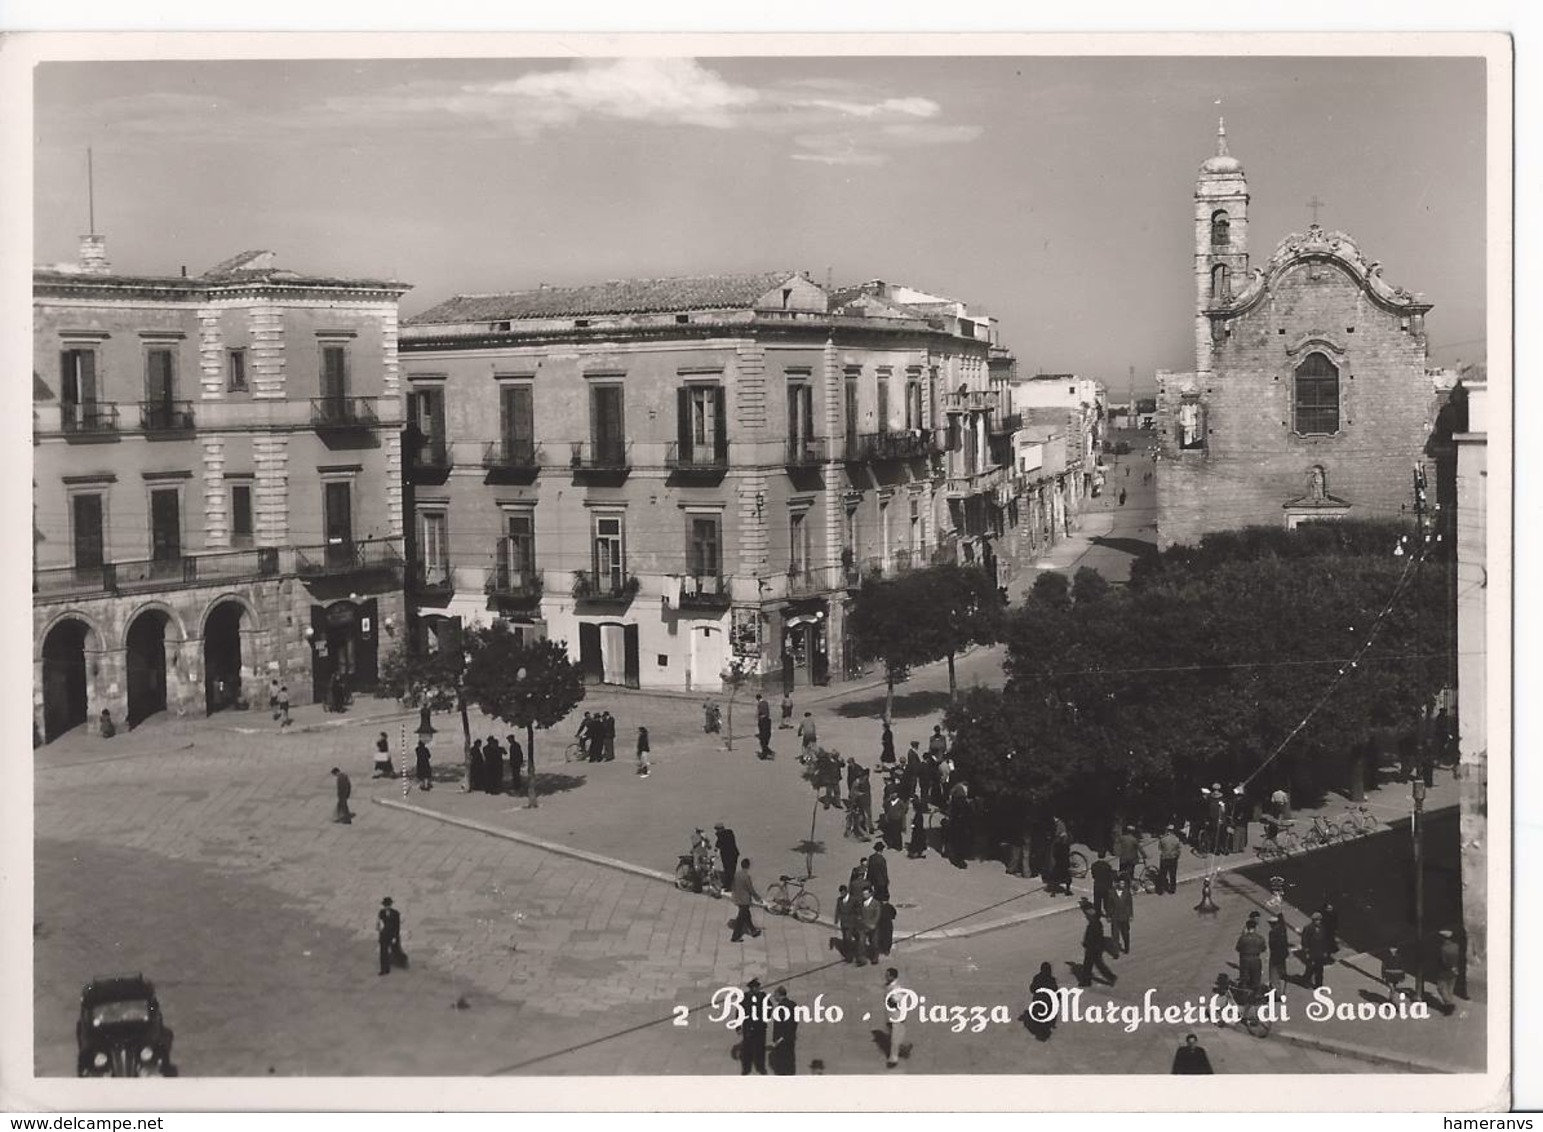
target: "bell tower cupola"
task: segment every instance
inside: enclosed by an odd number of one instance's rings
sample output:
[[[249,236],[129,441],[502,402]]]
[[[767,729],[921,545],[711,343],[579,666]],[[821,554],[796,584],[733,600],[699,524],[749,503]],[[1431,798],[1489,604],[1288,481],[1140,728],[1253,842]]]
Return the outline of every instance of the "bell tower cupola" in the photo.
[[[1226,305],[1234,293],[1245,288],[1248,268],[1247,241],[1247,209],[1249,197],[1243,166],[1228,150],[1224,119],[1219,119],[1216,153],[1201,165],[1194,195],[1196,308],[1195,317],[1196,373],[1211,373],[1213,344],[1211,321],[1204,312]]]

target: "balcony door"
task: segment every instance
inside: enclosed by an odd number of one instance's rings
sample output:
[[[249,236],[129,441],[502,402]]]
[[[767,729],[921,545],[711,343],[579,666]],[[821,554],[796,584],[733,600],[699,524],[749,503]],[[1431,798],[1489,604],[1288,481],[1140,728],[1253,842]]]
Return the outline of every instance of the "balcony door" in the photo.
[[[528,383],[501,386],[501,420],[500,425],[501,455],[506,462],[528,465],[534,462],[533,388]]]
[[[347,349],[341,345],[322,345],[321,350],[320,390],[327,416],[336,419],[345,416],[348,393],[347,370]]]
[[[68,349],[61,352],[61,380],[60,391],[63,425],[66,429],[89,427],[94,423],[98,393],[94,351],[89,349]]]
[[[700,586],[699,592],[714,593],[717,579],[721,571],[721,547],[719,519],[715,516],[690,516],[687,551],[688,574],[706,584]]]
[[[412,391],[409,397],[409,423],[417,447],[414,457],[418,465],[437,465],[445,455],[446,438],[444,389],[438,388],[420,388]]]
[[[82,494],[72,496],[72,534],[74,565],[77,570],[99,569],[105,561],[103,507],[101,494]]]
[[[167,576],[180,570],[181,547],[180,532],[180,492],[177,488],[153,489],[150,494],[152,562],[152,572],[154,576]]]
[[[351,484],[347,481],[326,481],[323,486],[324,527],[326,547],[325,551],[328,567],[342,568],[352,564],[354,553],[351,508]]]
[[[624,391],[620,385],[596,385],[591,388],[591,422],[594,462],[601,467],[617,467],[623,465],[625,446]]]
[[[145,403],[145,426],[151,428],[167,428],[172,426],[175,412],[176,388],[175,353],[171,348],[155,347],[146,351]]]
[[[450,563],[448,553],[448,526],[446,513],[442,511],[425,511],[420,513],[419,540],[420,567],[422,583],[427,586],[444,586],[450,581]]]
[[[595,521],[594,564],[596,591],[603,593],[620,593],[624,582],[623,539],[622,519],[618,517],[597,517]]]

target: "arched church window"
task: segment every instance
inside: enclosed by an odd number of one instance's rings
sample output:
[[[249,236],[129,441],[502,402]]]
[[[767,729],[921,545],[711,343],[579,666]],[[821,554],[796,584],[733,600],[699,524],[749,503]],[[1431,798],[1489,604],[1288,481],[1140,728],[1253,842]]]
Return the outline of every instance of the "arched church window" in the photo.
[[[1211,242],[1213,246],[1230,244],[1230,224],[1228,214],[1225,210],[1216,210],[1211,217]]]
[[[1339,370],[1325,354],[1315,352],[1308,355],[1296,369],[1294,377],[1294,409],[1295,431],[1301,435],[1333,435],[1339,431]]]
[[[1226,301],[1231,299],[1230,284],[1230,268],[1224,264],[1218,264],[1213,266],[1211,274],[1211,296],[1214,301]]]

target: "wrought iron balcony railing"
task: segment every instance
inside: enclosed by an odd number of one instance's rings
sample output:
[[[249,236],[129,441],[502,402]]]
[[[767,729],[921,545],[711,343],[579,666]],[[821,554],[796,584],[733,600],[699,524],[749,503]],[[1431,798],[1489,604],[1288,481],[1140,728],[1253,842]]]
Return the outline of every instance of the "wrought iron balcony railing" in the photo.
[[[112,593],[167,586],[206,584],[275,577],[293,571],[294,552],[283,547],[259,547],[183,555],[171,558],[131,560],[86,567],[45,567],[33,571],[33,594],[41,598],[72,596],[93,593]]]
[[[680,605],[681,609],[727,609],[731,603],[731,580],[723,575],[687,575],[681,578]]]
[[[409,588],[418,595],[428,597],[439,597],[451,594],[455,589],[455,580],[454,567],[447,561],[428,562],[416,561],[410,565],[407,577]]]
[[[929,430],[907,430],[861,434],[853,445],[849,440],[847,447],[847,460],[851,462],[877,462],[912,459],[930,456],[935,450]]]
[[[482,461],[483,468],[490,471],[513,472],[534,472],[540,468],[542,461],[542,446],[534,441],[516,438],[506,438],[488,442],[484,446]]]
[[[615,440],[598,443],[590,442],[576,442],[571,445],[570,466],[574,472],[620,475],[628,473],[631,467],[631,441]]]
[[[310,399],[312,427],[320,431],[338,431],[371,428],[377,426],[379,422],[374,403],[370,399],[354,397],[324,397]]]
[[[825,462],[826,445],[823,438],[809,436],[807,437],[790,437],[785,440],[785,467],[806,467],[817,466]]]
[[[572,595],[576,600],[599,604],[624,604],[630,602],[638,593],[640,586],[638,578],[630,575],[617,576],[609,571],[599,577],[589,571],[575,571]]]
[[[195,428],[193,405],[191,401],[162,401],[139,402],[142,429],[148,433],[191,433]]]
[[[373,540],[340,540],[318,546],[296,547],[295,552],[295,572],[302,576],[338,577],[356,574],[399,570],[404,565],[398,539],[377,539]]]
[[[119,428],[119,406],[115,403],[94,401],[83,403],[65,403],[61,405],[61,429],[66,435],[83,437],[100,436],[115,436]]]
[[[668,443],[665,463],[668,470],[676,474],[720,474],[726,471],[729,465],[728,442],[724,440],[712,445],[699,445],[683,446],[677,441]]]

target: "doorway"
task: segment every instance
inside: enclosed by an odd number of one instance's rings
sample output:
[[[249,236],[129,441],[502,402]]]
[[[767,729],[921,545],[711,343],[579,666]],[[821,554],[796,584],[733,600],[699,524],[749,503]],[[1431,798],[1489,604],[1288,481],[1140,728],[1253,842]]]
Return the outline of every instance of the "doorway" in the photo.
[[[350,692],[373,689],[378,682],[378,620],[376,599],[358,602],[343,600],[324,606],[312,605],[313,695],[315,702],[326,703],[333,673],[341,673]]]
[[[585,682],[612,684],[635,688],[640,687],[640,673],[638,628],[636,624],[580,622],[580,664]]]
[[[85,655],[85,642],[91,631],[84,622],[71,618],[61,621],[50,630],[44,641],[42,653],[45,742],[50,742],[88,720],[87,673]]]
[[[166,640],[167,615],[157,610],[147,610],[136,618],[129,628],[126,641],[127,685],[128,694],[127,723],[131,728],[167,708]]]
[[[239,602],[227,601],[216,606],[206,621],[203,644],[206,691],[206,711],[209,715],[242,703],[242,667],[241,630],[246,611]]]
[[[725,636],[721,628],[709,624],[692,627],[690,635],[688,686],[694,688],[713,688],[719,685],[725,664]]]

